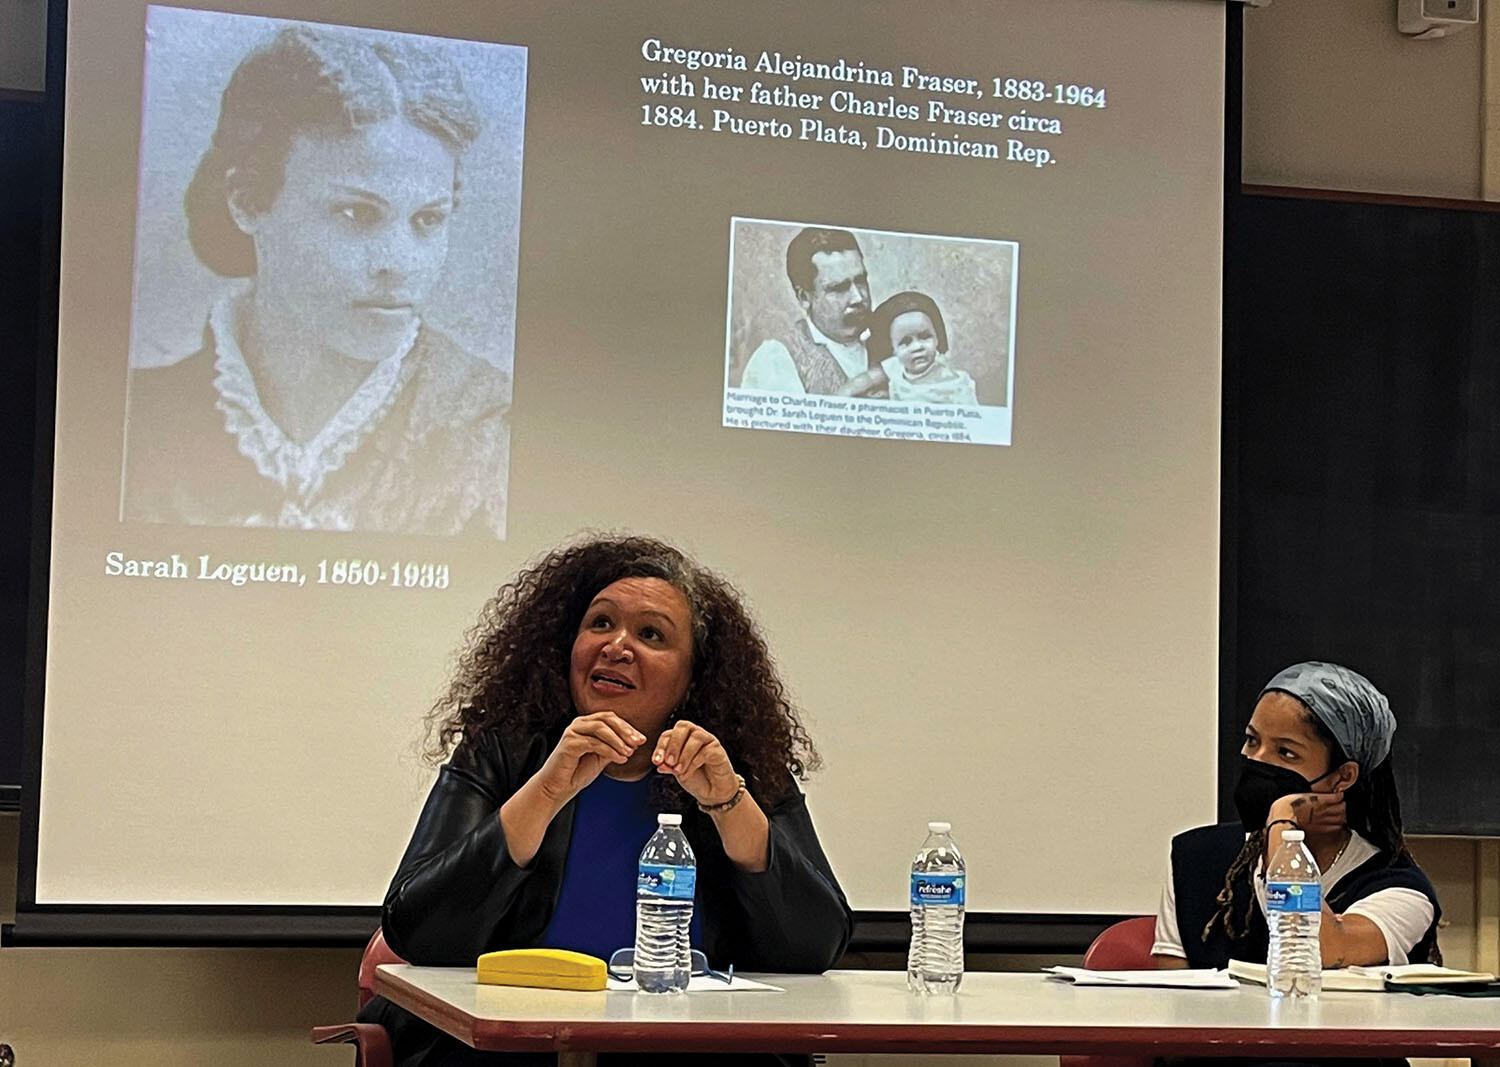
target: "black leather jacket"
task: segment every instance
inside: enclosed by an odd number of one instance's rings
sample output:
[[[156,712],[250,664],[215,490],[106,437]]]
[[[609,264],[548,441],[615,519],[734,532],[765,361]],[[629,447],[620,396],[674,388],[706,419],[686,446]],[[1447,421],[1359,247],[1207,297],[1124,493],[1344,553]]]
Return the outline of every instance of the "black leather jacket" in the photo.
[[[570,802],[550,824],[530,865],[521,869],[510,859],[498,813],[500,806],[542,766],[558,738],[536,735],[523,745],[506,745],[493,730],[461,748],[439,773],[384,901],[382,924],[389,947],[412,964],[469,967],[487,951],[537,945],[552,916],[562,886],[577,801]],[[715,968],[732,964],[741,971],[822,972],[840,958],[852,933],[852,914],[817,839],[803,796],[789,779],[782,799],[765,806],[770,825],[769,864],[765,872],[743,873],[729,861],[710,819],[695,810],[684,815],[684,830],[698,859],[697,898],[704,949]],[[399,1064],[420,1062],[420,1039],[432,1031],[379,997],[362,1010],[361,1019],[381,1022],[391,1030]]]

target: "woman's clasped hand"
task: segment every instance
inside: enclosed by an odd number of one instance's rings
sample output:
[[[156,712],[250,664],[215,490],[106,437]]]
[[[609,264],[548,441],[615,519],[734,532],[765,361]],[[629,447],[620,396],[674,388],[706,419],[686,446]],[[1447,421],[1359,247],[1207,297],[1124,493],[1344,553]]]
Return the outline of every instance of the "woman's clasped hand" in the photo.
[[[565,804],[610,766],[626,768],[639,761],[641,752],[650,752],[650,763],[658,773],[672,776],[687,794],[704,807],[713,807],[731,802],[741,786],[725,748],[711,732],[691,722],[680,721],[661,733],[654,746],[644,747],[648,738],[615,712],[601,711],[573,719],[537,776],[543,793],[559,805]]]

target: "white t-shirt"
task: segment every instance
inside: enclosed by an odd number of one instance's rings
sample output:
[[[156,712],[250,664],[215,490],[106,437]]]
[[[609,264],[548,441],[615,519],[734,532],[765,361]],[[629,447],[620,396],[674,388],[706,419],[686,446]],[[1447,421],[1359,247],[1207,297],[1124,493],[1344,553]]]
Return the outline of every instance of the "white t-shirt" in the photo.
[[[758,346],[748,362],[741,380],[741,388],[776,391],[794,395],[804,395],[806,391],[794,361],[786,345],[779,340],[769,339]],[[868,357],[863,340],[844,343],[832,341],[807,319],[808,332],[813,342],[826,348],[844,373],[851,378],[868,370]]]
[[[1409,963],[1408,954],[1432,924],[1434,913],[1433,905],[1426,895],[1414,889],[1394,887],[1377,891],[1355,902],[1342,915],[1362,915],[1375,924],[1385,938],[1388,964],[1400,966]],[[1175,889],[1169,849],[1167,874],[1157,917],[1152,954],[1185,958],[1175,907]],[[1320,882],[1325,894],[1332,891],[1339,881],[1375,855],[1379,850],[1359,834],[1352,832],[1350,842],[1328,871],[1320,873]],[[1266,890],[1262,863],[1258,865],[1253,879],[1258,905],[1264,915]]]

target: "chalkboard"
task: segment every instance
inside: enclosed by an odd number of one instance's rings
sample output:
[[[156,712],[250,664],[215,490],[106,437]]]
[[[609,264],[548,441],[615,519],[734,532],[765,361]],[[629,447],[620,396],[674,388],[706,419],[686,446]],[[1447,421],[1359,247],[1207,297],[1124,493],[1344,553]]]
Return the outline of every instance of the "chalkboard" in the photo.
[[[1224,554],[1235,588],[1230,700],[1221,712],[1222,797],[1232,781],[1234,754],[1259,686],[1281,667],[1307,657],[1340,661],[1365,673],[1388,695],[1398,720],[1395,768],[1408,832],[1500,835],[1500,587],[1500,214],[1490,208],[1283,196],[1245,195],[1230,210],[1234,287],[1226,289],[1226,329],[1234,331],[1235,353],[1226,381],[1226,425],[1237,446],[1225,492],[1234,492]]]
[[[43,193],[43,110],[40,98],[0,99],[0,214],[0,445],[5,460],[0,465],[0,619],[0,811],[18,807],[22,752],[22,720],[30,549],[37,340]]]

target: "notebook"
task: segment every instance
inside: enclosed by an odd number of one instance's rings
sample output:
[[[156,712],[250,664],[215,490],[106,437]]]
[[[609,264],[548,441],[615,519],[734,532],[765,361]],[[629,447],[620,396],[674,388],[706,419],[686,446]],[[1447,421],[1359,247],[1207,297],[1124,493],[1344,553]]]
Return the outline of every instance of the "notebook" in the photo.
[[[1385,991],[1388,982],[1394,985],[1450,985],[1485,984],[1495,981],[1494,974],[1456,969],[1429,964],[1359,966],[1322,970],[1322,988],[1331,991]],[[1243,981],[1264,985],[1266,981],[1266,965],[1230,960],[1227,973]]]

